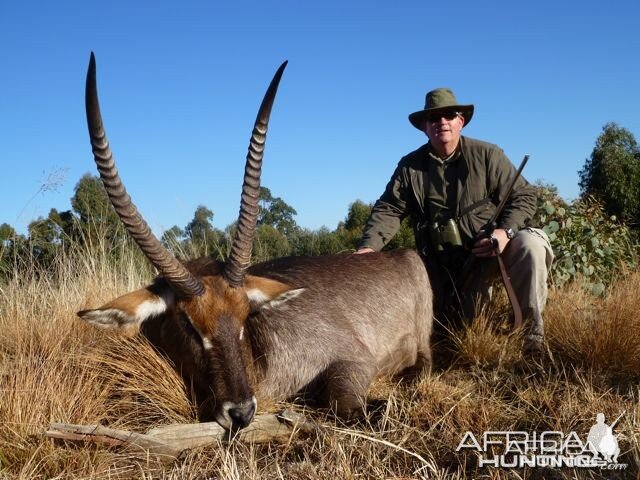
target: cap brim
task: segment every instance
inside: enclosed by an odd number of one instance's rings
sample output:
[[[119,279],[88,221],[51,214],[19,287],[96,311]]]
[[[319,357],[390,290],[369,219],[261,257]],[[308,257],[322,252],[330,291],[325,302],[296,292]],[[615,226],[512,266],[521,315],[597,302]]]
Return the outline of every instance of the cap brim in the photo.
[[[470,122],[473,116],[474,110],[474,105],[458,105],[427,109],[411,113],[408,118],[411,124],[416,128],[422,131],[424,127],[424,120],[427,115],[439,111],[444,111],[456,109],[460,111],[465,120],[464,126],[467,126]]]

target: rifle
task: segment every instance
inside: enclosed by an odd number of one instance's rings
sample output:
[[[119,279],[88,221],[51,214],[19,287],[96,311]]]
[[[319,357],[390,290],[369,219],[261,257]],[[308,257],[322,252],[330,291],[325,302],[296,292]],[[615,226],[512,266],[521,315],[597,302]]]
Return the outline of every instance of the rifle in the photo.
[[[476,237],[476,241],[482,238],[491,238],[502,279],[514,314],[514,329],[521,328],[523,322],[522,315],[522,311],[512,286],[507,272],[501,257],[497,250],[498,247],[497,242],[494,243],[493,233],[497,227],[497,221],[504,207],[512,192],[516,182],[520,176],[529,159],[529,155],[525,155],[513,178],[509,182],[507,187],[501,200],[489,221],[480,231]],[[476,261],[476,257],[471,255],[464,264],[462,271],[462,277],[467,279],[463,283],[463,291],[465,291],[469,280],[471,271],[475,265]]]

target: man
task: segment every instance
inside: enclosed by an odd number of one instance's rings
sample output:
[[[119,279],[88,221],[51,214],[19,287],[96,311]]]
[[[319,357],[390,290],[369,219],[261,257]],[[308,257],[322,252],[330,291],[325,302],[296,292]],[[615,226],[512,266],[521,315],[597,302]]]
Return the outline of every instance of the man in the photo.
[[[547,296],[547,276],[553,257],[548,238],[543,231],[525,226],[536,210],[536,192],[523,178],[519,178],[497,221],[497,227],[490,238],[482,232],[505,193],[506,187],[517,171],[499,147],[461,135],[462,129],[472,120],[474,105],[459,105],[452,90],[441,88],[427,93],[424,109],[408,115],[411,125],[427,134],[429,142],[401,159],[384,192],[374,206],[357,253],[366,253],[380,250],[390,241],[405,217],[409,216],[414,232],[418,250],[424,257],[434,288],[437,310],[441,313],[445,302],[450,303],[460,297],[463,317],[473,318],[491,295],[491,285],[499,275],[494,255],[501,254],[523,313],[527,330],[523,347],[524,354],[536,354],[542,351],[544,330],[542,316]],[[446,295],[457,289],[457,295]]]

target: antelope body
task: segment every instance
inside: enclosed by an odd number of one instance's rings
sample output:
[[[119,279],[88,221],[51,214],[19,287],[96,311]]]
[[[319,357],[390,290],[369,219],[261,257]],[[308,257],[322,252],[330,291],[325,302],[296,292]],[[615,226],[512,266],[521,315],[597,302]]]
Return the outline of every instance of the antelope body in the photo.
[[[428,368],[431,360],[432,293],[425,267],[416,252],[407,250],[361,255],[340,255],[316,257],[288,257],[250,266],[251,243],[256,222],[260,170],[269,114],[285,64],[277,72],[263,100],[250,143],[238,227],[229,259],[224,263],[204,258],[181,264],[154,237],[128,196],[119,178],[102,126],[95,84],[95,62],[92,54],[87,80],[87,114],[94,155],[107,192],[126,227],[160,273],[151,285],[117,298],[97,309],[80,311],[78,315],[89,323],[105,328],[121,328],[138,325],[145,336],[172,360],[195,395],[202,421],[212,419],[227,429],[239,429],[249,424],[256,410],[256,397],[277,400],[301,396],[321,406],[331,407],[338,415],[348,418],[361,412],[368,387],[375,377]]]

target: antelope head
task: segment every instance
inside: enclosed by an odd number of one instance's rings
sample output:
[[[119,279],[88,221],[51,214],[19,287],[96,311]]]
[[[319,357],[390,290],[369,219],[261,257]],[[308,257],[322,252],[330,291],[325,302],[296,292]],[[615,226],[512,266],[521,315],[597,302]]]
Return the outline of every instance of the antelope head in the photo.
[[[112,204],[128,232],[160,274],[151,285],[119,297],[96,309],[79,311],[78,315],[87,322],[102,328],[120,329],[135,326],[155,317],[166,316],[172,321],[186,323],[196,334],[193,348],[183,353],[200,358],[209,387],[207,403],[209,415],[228,430],[242,428],[249,424],[255,412],[256,402],[248,371],[251,366],[250,346],[244,335],[244,325],[250,313],[294,297],[302,291],[272,279],[245,275],[250,262],[253,238],[257,220],[261,168],[269,118],[279,83],[287,62],[280,66],[267,90],[257,115],[250,141],[245,170],[238,223],[229,258],[224,264],[205,259],[182,264],[155,237],[129,196],[119,176],[104,130],[97,96],[95,57],[92,52],[86,80],[86,113],[93,154],[99,173]]]

